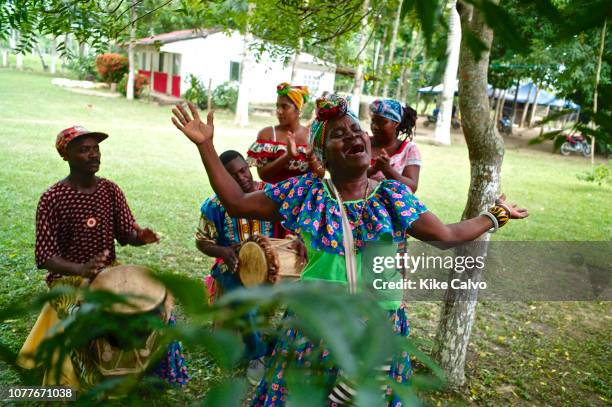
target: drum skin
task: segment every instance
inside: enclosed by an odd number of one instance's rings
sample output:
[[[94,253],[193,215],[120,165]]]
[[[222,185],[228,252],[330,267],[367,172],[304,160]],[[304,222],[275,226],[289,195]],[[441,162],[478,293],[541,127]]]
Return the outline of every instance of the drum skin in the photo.
[[[274,284],[281,281],[294,280],[299,279],[303,267],[300,261],[299,255],[296,250],[289,248],[294,240],[292,239],[283,239],[267,238],[263,236],[255,235],[241,245],[238,255],[238,271],[241,282],[246,287],[267,283]]]
[[[167,324],[173,309],[173,299],[162,284],[150,277],[150,270],[142,266],[128,265],[122,265],[108,268],[99,273],[89,287],[93,290],[106,290],[116,294],[128,296],[128,304],[115,304],[111,311],[131,319],[138,314],[154,314]],[[137,349],[124,349],[117,347],[112,338],[98,338],[92,342],[96,367],[103,376],[117,376],[142,373],[148,366],[151,359],[158,350],[160,341],[160,333],[155,331],[145,333],[146,341]]]

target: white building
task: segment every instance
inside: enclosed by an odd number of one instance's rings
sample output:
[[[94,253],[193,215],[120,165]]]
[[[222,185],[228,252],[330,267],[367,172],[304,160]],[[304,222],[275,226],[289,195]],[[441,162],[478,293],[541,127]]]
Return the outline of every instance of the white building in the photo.
[[[210,79],[212,89],[227,81],[238,81],[244,48],[244,36],[237,31],[229,33],[216,30],[182,30],[137,40],[135,50],[135,58],[139,73],[149,76],[152,91],[180,97],[189,89],[189,74],[196,75],[207,88]],[[252,61],[246,72],[246,82],[249,87],[250,103],[274,103],[276,99],[276,85],[282,82],[291,82],[292,60],[286,67],[282,61],[274,58],[267,51],[256,61]],[[295,85],[305,85],[309,87],[312,95],[317,96],[324,91],[334,91],[335,65],[321,61],[309,54],[301,53],[298,62]]]

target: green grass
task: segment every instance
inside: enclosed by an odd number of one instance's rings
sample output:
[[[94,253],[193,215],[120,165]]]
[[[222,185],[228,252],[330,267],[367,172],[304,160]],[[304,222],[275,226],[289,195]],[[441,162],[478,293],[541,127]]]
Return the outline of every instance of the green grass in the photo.
[[[162,235],[161,244],[139,248],[120,248],[117,255],[123,263],[143,264],[200,278],[207,273],[212,262],[195,249],[193,235],[199,217],[198,206],[211,192],[196,150],[170,123],[170,108],[143,101],[132,102],[82,95],[51,86],[49,76],[0,69],[0,120],[3,130],[0,140],[0,279],[0,307],[18,301],[24,301],[45,289],[43,272],[35,269],[33,256],[35,211],[39,196],[47,187],[67,175],[67,165],[58,156],[54,147],[55,135],[63,128],[79,123],[90,129],[108,132],[111,137],[102,144],[102,163],[100,175],[116,182],[121,186],[140,225],[151,227]],[[463,392],[435,395],[431,402],[445,404],[603,405],[610,400],[610,307],[608,303],[484,303],[480,304],[471,344],[467,372],[469,383]],[[503,189],[511,199],[529,208],[532,215],[526,220],[512,223],[493,237],[506,240],[610,240],[610,188],[577,180],[575,174],[589,169],[588,161],[580,158],[567,158],[535,150],[513,149],[506,152],[503,169]],[[466,146],[438,147],[422,144],[423,166],[418,196],[445,222],[454,222],[460,218],[469,184],[469,164]],[[255,117],[248,129],[233,128],[231,115],[220,112],[216,118],[216,144],[219,151],[231,148],[243,152],[254,139],[259,128],[274,123],[274,118]],[[189,362],[193,377],[187,393],[173,392],[167,400],[199,399],[211,382],[218,379],[219,370],[202,354],[192,353]],[[438,316],[437,304],[418,303],[410,305],[414,336],[425,339],[432,337]],[[36,317],[0,323],[1,340],[18,351]],[[16,383],[17,376],[0,364],[0,383]]]

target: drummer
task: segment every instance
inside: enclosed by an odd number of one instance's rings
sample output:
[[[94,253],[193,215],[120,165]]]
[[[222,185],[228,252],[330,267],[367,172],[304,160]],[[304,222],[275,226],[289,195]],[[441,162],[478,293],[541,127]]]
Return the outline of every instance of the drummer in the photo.
[[[278,228],[280,224],[267,221],[252,220],[230,216],[215,195],[207,199],[201,206],[201,214],[198,228],[196,232],[196,246],[201,252],[216,259],[210,274],[206,280],[211,301],[222,293],[242,286],[237,272],[237,249],[240,244],[255,234],[275,238],[282,238],[287,234]],[[265,183],[253,180],[248,164],[244,158],[238,151],[228,150],[220,155],[220,159],[225,168],[245,193],[264,189]],[[259,364],[263,367],[261,358],[267,353],[267,346],[257,330],[252,329],[244,335],[245,347],[245,358],[251,362],[248,373],[253,372]],[[296,239],[297,250],[305,255],[305,247]],[[245,316],[254,327],[254,313]]]
[[[140,246],[159,242],[159,238],[153,230],[139,227],[136,223],[122,190],[110,180],[96,176],[100,168],[101,156],[99,144],[109,136],[104,133],[90,131],[81,126],[74,126],[61,131],[57,137],[55,146],[59,154],[68,164],[70,170],[68,176],[48,188],[40,198],[36,215],[36,234],[35,255],[37,268],[47,270],[46,281],[50,289],[61,284],[77,287],[92,280],[102,269],[116,263],[115,240],[122,245]],[[75,296],[64,296],[46,305],[22,348],[19,361],[22,366],[28,368],[34,367],[33,356],[47,329],[79,307]],[[94,384],[95,369],[87,353],[74,349],[71,356],[74,361],[78,358],[80,363],[65,362],[62,368],[60,384],[78,389]],[[170,383],[185,384],[187,377],[183,359],[174,357],[172,367],[165,360],[161,361]],[[56,384],[52,375],[46,375],[44,385]]]

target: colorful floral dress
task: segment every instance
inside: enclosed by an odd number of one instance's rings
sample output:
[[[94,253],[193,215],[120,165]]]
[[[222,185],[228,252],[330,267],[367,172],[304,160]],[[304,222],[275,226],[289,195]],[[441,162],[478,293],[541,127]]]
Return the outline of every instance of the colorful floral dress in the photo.
[[[247,153],[247,163],[251,166],[258,167],[262,167],[271,162],[279,158],[285,154],[287,150],[287,142],[276,141],[276,135],[275,126],[272,126],[273,136],[271,140],[256,140],[250,147]],[[297,144],[298,158],[290,160],[285,170],[281,172],[268,181],[272,183],[277,183],[287,179],[305,174],[309,169],[309,163],[306,154],[307,144]]]
[[[301,276],[302,281],[322,280],[346,285],[347,281],[341,225],[341,214],[339,206],[324,181],[309,173],[266,188],[266,195],[280,205],[280,212],[284,227],[302,236],[307,248],[309,261]],[[369,242],[386,240],[398,243],[404,241],[411,223],[428,210],[409,190],[405,185],[394,180],[382,180],[366,200],[344,201],[349,221],[354,225],[353,234],[357,247],[362,248]],[[278,343],[270,359],[269,368],[273,370],[273,379],[269,382],[264,378],[257,388],[251,406],[284,406],[288,392],[283,379],[283,358],[287,358],[289,344],[301,339],[293,355],[298,362],[305,361],[317,353],[325,363],[329,357],[328,351],[312,352],[317,346],[309,341],[302,341],[299,333],[289,329]],[[409,324],[401,301],[388,301],[380,304],[388,312],[394,331],[406,337],[409,332]],[[407,353],[393,361],[389,374],[398,382],[405,382],[411,374],[410,361]],[[361,250],[357,250],[357,279],[361,280]],[[402,406],[401,400],[389,394],[389,406]],[[330,361],[328,372],[332,383],[337,372]]]

